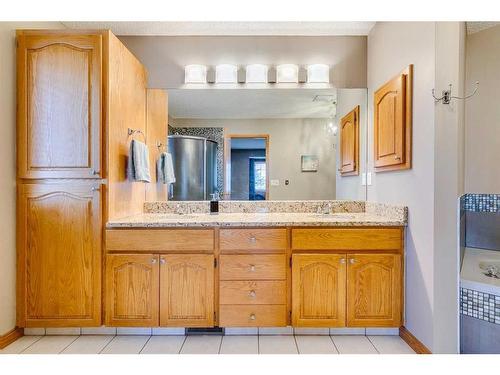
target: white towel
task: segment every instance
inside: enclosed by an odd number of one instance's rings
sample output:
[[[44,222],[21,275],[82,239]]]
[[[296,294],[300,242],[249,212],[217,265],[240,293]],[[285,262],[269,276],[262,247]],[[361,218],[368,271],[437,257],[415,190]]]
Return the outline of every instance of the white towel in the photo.
[[[127,173],[129,180],[134,181],[143,182],[147,182],[149,183],[151,179],[149,169],[149,154],[148,147],[145,143],[135,140],[131,140],[128,160]]]
[[[168,184],[168,185],[172,184],[176,182],[173,166],[172,157],[170,153],[163,152],[158,159],[157,164],[157,171],[158,181],[164,184]]]

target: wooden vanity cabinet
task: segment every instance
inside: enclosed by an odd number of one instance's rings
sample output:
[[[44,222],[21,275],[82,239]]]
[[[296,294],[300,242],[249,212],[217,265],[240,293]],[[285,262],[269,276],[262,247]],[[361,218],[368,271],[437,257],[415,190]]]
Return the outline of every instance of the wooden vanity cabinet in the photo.
[[[395,170],[407,169],[411,168],[411,156],[412,110],[412,81],[413,67],[411,64],[408,68],[379,88],[374,94],[374,167],[376,172]]]
[[[213,327],[215,320],[214,298],[215,280],[214,229],[108,229],[106,233],[106,288],[105,293],[106,307],[106,326],[180,327]],[[193,247],[199,239],[199,250]]]
[[[403,247],[403,228],[329,228],[315,229],[301,228],[292,230],[292,325],[299,327],[398,327],[402,325],[403,297],[403,263],[402,259]],[[363,241],[363,237],[380,230],[380,235],[386,234],[386,241]],[[348,249],[347,244],[353,246]]]

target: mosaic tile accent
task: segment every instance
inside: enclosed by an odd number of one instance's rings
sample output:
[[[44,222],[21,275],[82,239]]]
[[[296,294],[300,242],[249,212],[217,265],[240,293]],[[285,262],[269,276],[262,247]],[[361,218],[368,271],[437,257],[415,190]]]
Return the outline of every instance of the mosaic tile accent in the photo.
[[[482,212],[500,212],[500,194],[474,194],[470,193],[464,195],[461,200],[461,208],[467,211]]]
[[[169,135],[189,135],[194,136],[203,137],[216,142],[217,144],[217,187],[218,191],[222,194],[223,190],[223,159],[224,137],[224,128],[220,127],[173,127],[169,125],[168,128]]]
[[[469,289],[461,288],[460,291],[460,313],[464,315],[496,324],[500,324],[500,296]]]

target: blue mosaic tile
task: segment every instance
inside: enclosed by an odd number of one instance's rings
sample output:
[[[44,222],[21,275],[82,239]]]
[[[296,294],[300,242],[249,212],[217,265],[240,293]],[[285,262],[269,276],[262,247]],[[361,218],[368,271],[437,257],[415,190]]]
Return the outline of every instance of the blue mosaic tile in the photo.
[[[464,315],[489,322],[495,324],[500,324],[500,296],[464,288],[460,288],[460,313]]]
[[[461,208],[467,211],[482,212],[491,212],[495,213],[500,211],[500,194],[466,194],[461,198],[460,203]]]

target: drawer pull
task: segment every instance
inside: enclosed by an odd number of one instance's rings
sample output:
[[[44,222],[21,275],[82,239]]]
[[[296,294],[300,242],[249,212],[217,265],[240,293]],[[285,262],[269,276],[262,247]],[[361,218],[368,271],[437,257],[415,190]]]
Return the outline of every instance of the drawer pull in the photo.
[[[256,241],[256,237],[255,236],[251,236],[249,239],[251,243],[255,243]]]
[[[152,264],[156,264],[157,260],[156,258],[152,258],[151,261]]]
[[[249,297],[254,298],[256,297],[256,294],[255,290],[251,290],[249,293]]]
[[[345,264],[346,262],[345,258],[341,258],[340,261],[341,264]]]
[[[255,271],[255,265],[251,264],[250,267],[250,271],[253,272]]]
[[[252,315],[251,313],[249,317],[250,319],[251,320],[256,320],[256,316],[253,312]]]
[[[160,263],[162,264],[166,264],[166,260],[164,258],[160,258]]]
[[[353,264],[357,261],[353,258],[352,258],[348,260],[351,262],[349,263]]]

